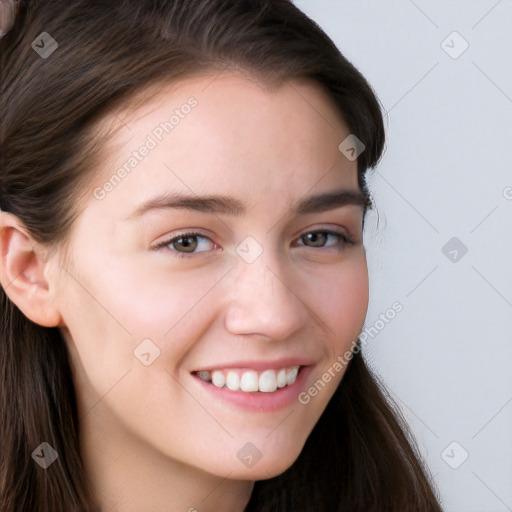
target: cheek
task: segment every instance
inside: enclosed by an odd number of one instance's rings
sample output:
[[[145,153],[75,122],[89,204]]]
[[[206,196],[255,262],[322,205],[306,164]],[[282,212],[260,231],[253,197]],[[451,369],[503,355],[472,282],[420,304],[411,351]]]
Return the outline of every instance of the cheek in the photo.
[[[366,317],[369,297],[369,284],[366,257],[358,257],[340,267],[339,271],[330,273],[330,278],[326,280],[317,279],[312,281],[309,288],[311,290],[310,299],[318,307],[315,311],[325,324],[325,356],[317,372],[311,375],[304,391],[298,397],[299,404],[308,412],[309,422],[317,422],[341,381],[351,357],[351,353],[360,334]]]
[[[69,350],[78,392],[85,411],[90,410],[100,397],[104,396],[127,371],[132,363],[133,338],[125,322],[117,316],[117,311],[101,292],[101,274],[96,274],[100,282],[84,277],[83,273],[75,270],[69,270],[58,297],[64,325],[61,331]]]
[[[329,349],[336,352],[345,351],[361,332],[367,312],[369,297],[369,286],[367,262],[365,257],[358,257],[345,263],[337,270],[332,271],[322,279],[312,279],[308,286],[309,293],[308,300],[310,304],[315,305],[315,311],[328,328],[329,338]]]
[[[215,308],[214,304],[216,291],[215,286],[222,278],[225,270],[208,266],[181,272],[178,267],[167,266],[158,261],[153,265],[142,259],[137,265],[137,259],[120,263],[115,270],[115,274],[110,277],[111,281],[105,292],[105,300],[119,319],[131,333],[133,340],[151,338],[163,349],[175,352],[188,348],[177,340],[184,337],[184,331],[189,333],[187,338],[193,339],[192,332],[200,328],[201,318],[203,324],[208,322]],[[190,330],[194,324],[197,328]]]
[[[199,268],[191,272],[179,272],[163,265],[161,260],[155,265],[146,258],[103,257],[101,261],[91,253],[90,258],[77,260],[77,269],[67,281],[61,295],[63,317],[91,380],[98,380],[102,388],[109,386],[111,376],[113,381],[131,367],[139,373],[144,367],[134,356],[134,352],[144,340],[151,340],[154,344],[153,350],[163,356],[156,360],[158,366],[165,366],[171,370],[178,366],[210,320],[215,309],[215,286],[225,273],[225,269]]]

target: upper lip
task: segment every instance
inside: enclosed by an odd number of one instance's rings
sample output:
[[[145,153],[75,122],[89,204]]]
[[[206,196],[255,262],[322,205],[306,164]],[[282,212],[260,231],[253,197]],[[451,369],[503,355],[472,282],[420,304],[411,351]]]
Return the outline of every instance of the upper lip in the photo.
[[[250,360],[239,360],[205,365],[200,368],[193,370],[193,372],[204,371],[210,371],[218,369],[253,369],[259,371],[269,369],[279,369],[296,366],[309,366],[315,364],[315,360],[304,357],[289,357],[285,358],[270,360],[258,360],[254,359]]]

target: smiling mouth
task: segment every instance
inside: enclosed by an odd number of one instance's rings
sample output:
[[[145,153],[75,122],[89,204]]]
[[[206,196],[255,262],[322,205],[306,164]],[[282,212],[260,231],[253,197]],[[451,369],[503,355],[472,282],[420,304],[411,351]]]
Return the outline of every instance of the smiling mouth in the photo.
[[[302,366],[291,366],[279,369],[268,369],[260,372],[250,369],[242,369],[204,370],[193,372],[200,379],[219,388],[226,388],[232,391],[240,391],[250,393],[258,392],[272,393],[279,389],[292,385],[296,380]]]

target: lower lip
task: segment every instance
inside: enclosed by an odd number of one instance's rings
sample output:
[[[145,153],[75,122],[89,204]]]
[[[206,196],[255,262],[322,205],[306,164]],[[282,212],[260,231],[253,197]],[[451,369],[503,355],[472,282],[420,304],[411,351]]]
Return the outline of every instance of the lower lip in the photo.
[[[220,388],[210,383],[204,381],[195,375],[193,376],[203,388],[217,398],[241,408],[247,410],[259,412],[274,412],[285,408],[298,401],[298,396],[303,390],[308,376],[312,370],[313,366],[308,366],[301,369],[297,378],[293,384],[280,388],[273,392],[253,392],[233,391],[226,388]]]

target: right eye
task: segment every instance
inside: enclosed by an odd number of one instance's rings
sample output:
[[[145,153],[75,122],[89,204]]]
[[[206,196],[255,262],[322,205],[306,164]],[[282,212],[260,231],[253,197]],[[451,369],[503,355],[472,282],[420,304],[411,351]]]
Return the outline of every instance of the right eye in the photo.
[[[208,238],[196,232],[186,232],[174,236],[157,245],[153,250],[162,251],[170,251],[176,253],[176,256],[182,258],[189,258],[197,252],[206,252],[208,249],[200,251],[196,251],[197,247],[207,245],[207,242],[201,244],[198,239],[208,241],[215,246],[215,244]]]

